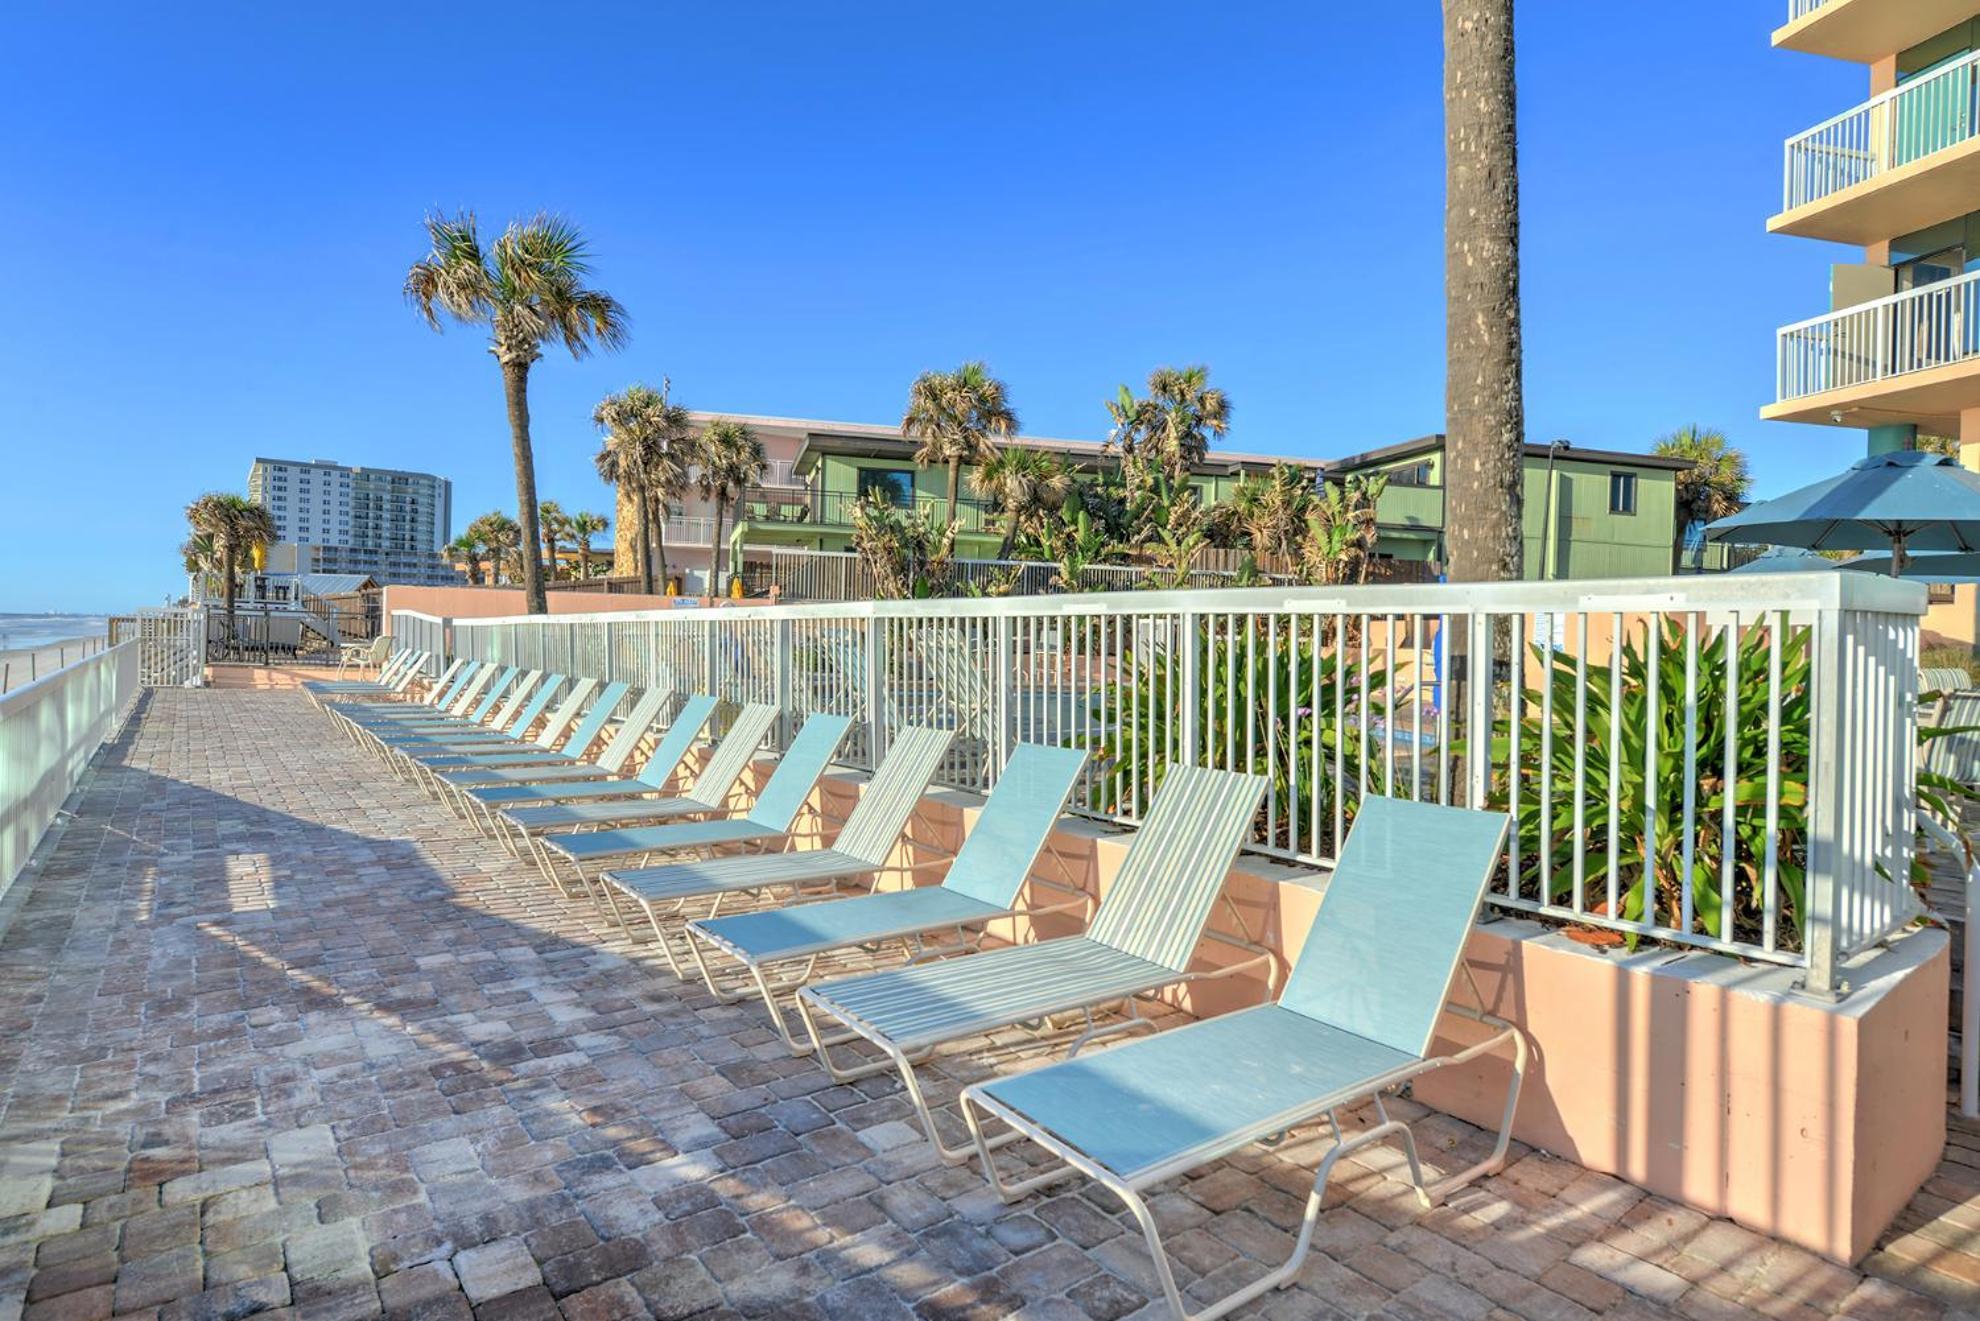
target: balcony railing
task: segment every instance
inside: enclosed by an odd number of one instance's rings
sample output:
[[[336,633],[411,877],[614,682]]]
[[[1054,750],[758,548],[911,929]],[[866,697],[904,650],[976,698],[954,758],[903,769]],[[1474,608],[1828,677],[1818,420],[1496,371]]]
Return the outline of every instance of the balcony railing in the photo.
[[[1973,138],[1976,134],[1976,93],[1980,91],[1980,51],[1894,89],[1786,142],[1784,209],[1791,211]]]
[[[1980,271],[1862,304],[1783,328],[1778,334],[1778,397],[1782,402],[1864,385],[1980,358]]]
[[[748,522],[778,524],[822,524],[837,528],[851,527],[853,508],[862,497],[854,493],[756,487],[748,489],[738,504],[738,516]],[[970,532],[1001,532],[1001,524],[996,512],[983,502],[959,498],[956,519],[959,529]],[[925,512],[939,526],[946,517],[946,501],[943,497],[917,496],[905,508],[915,512]]]
[[[1831,2],[1831,0],[1788,0],[1788,21],[1792,22],[1815,12]]]
[[[846,759],[871,766],[903,724],[933,725],[957,731],[941,780],[974,791],[993,785],[1017,741],[1081,747],[1091,754],[1076,810],[1108,820],[1139,822],[1169,766],[1199,765],[1264,774],[1271,784],[1248,845],[1257,854],[1328,866],[1365,795],[1382,794],[1507,811],[1517,824],[1488,900],[1496,908],[1804,968],[1811,990],[1833,990],[1841,961],[1912,923],[1919,910],[1906,881],[1916,832],[1917,658],[1924,595],[1916,585],[1858,574],[1817,573],[1485,585],[1146,592],[456,620],[394,614],[396,643],[507,664],[780,706],[790,725],[817,711],[853,719]]]

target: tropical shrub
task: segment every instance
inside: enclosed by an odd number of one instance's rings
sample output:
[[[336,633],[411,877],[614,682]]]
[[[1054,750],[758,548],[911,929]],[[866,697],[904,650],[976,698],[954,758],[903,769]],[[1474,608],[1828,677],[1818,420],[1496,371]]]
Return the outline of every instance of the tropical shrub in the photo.
[[[1619,690],[1610,665],[1587,664],[1584,718],[1577,727],[1576,658],[1541,646],[1532,651],[1552,696],[1552,746],[1544,743],[1546,691],[1540,686],[1524,691],[1517,773],[1520,894],[1541,899],[1543,858],[1547,902],[1570,902],[1577,845],[1583,860],[1584,903],[1591,912],[1604,908],[1612,871],[1609,841],[1613,817],[1617,911],[1609,916],[1680,929],[1688,847],[1693,911],[1690,933],[1753,943],[1762,938],[1769,771],[1779,778],[1774,840],[1779,904],[1777,946],[1798,949],[1804,908],[1809,760],[1810,663],[1808,629],[1792,628],[1782,638],[1778,746],[1769,742],[1769,689],[1773,624],[1757,624],[1740,631],[1736,706],[1730,702],[1725,656],[1732,629],[1711,629],[1698,637],[1694,695],[1696,717],[1691,782],[1687,785],[1686,629],[1667,619],[1657,633],[1653,716],[1650,639],[1628,639],[1622,647]],[[1494,729],[1490,806],[1505,808],[1511,803],[1511,721],[1503,715]],[[1732,801],[1732,893],[1722,892],[1726,803]],[[1735,781],[1728,786],[1724,776],[1728,738],[1733,746]],[[1687,839],[1683,815],[1689,789],[1694,827]],[[1574,792],[1577,757],[1584,769],[1581,793]],[[1543,781],[1551,781],[1550,804],[1542,806]]]
[[[1315,829],[1310,814],[1316,787],[1322,807],[1319,836],[1321,852],[1333,851],[1333,806],[1337,789],[1344,795],[1345,817],[1350,819],[1363,791],[1362,718],[1368,721],[1366,772],[1369,792],[1387,793],[1382,742],[1387,671],[1371,661],[1367,676],[1370,707],[1364,714],[1357,705],[1362,685],[1360,666],[1335,654],[1328,633],[1316,661],[1311,634],[1292,640],[1288,630],[1252,619],[1247,632],[1203,629],[1184,643],[1196,649],[1195,724],[1202,742],[1195,764],[1270,775],[1272,837],[1260,841],[1290,851],[1311,852]],[[1108,814],[1142,815],[1182,747],[1181,720],[1191,695],[1183,682],[1179,650],[1158,645],[1122,651],[1118,679],[1099,686],[1090,711],[1096,774],[1090,780],[1089,806]],[[1348,687],[1338,721],[1336,695],[1342,682]],[[1334,782],[1336,749],[1341,760],[1341,783]]]

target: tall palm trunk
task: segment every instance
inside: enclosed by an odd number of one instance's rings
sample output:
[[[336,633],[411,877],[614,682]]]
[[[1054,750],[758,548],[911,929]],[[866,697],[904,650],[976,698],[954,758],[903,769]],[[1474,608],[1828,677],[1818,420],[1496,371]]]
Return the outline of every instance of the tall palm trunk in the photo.
[[[520,530],[519,545],[525,549],[519,555],[526,598],[525,613],[548,614],[543,577],[535,553],[540,537],[527,390],[529,361],[504,358],[501,363],[509,422],[511,427]]]
[[[558,542],[553,533],[546,528],[543,535],[543,543],[546,554],[545,579],[549,582],[556,581],[558,570],[557,552]]]
[[[649,592],[664,590],[670,577],[670,573],[665,536],[665,527],[667,516],[666,500],[655,500],[655,507],[648,512],[650,536],[657,561],[657,578],[648,588]]]
[[[947,461],[946,498],[946,512],[948,525],[954,528],[957,518],[959,477],[960,460],[959,456],[952,455]]]
[[[711,550],[711,578],[708,595],[712,597],[725,595],[722,574],[723,529],[727,501],[726,492],[718,487],[715,496],[715,511]]]
[[[226,640],[230,643],[236,638],[235,607],[236,600],[237,556],[233,545],[230,540],[225,546],[222,558],[223,579],[222,590]]]
[[[1522,468],[1524,429],[1518,245],[1519,239],[1514,22],[1514,0],[1444,0],[1446,155],[1446,256],[1447,332],[1445,537],[1449,577],[1455,581],[1518,580],[1523,569]]]
[[[579,565],[578,570],[581,581],[589,579],[591,575],[589,571],[591,550],[588,538],[579,543],[578,548]]]

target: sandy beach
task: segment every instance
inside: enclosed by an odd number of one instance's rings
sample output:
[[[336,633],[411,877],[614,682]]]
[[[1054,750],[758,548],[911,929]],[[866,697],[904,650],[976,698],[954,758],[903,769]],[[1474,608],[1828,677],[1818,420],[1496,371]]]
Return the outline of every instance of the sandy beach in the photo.
[[[32,647],[0,650],[0,693],[16,689],[61,667],[102,649],[107,643],[102,635],[76,637]]]

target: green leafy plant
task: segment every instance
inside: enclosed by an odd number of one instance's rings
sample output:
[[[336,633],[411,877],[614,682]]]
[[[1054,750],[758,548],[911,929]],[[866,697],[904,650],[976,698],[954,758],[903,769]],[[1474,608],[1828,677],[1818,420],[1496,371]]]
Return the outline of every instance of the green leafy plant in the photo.
[[[1202,629],[1187,643],[1197,650],[1193,719],[1201,742],[1196,764],[1269,774],[1273,847],[1307,852],[1315,833],[1310,811],[1316,787],[1323,806],[1319,837],[1323,851],[1338,846],[1331,833],[1336,788],[1343,794],[1346,820],[1360,800],[1364,767],[1362,721],[1367,720],[1366,782],[1371,793],[1389,792],[1380,736],[1386,716],[1387,671],[1371,663],[1367,676],[1368,710],[1356,705],[1363,681],[1358,664],[1335,655],[1329,635],[1316,658],[1310,634],[1293,642],[1285,629],[1273,630],[1261,620],[1250,623],[1250,634]],[[1174,648],[1124,651],[1119,662],[1122,678],[1102,686],[1095,694],[1090,716],[1099,736],[1089,805],[1106,813],[1143,813],[1183,746],[1181,725],[1191,693],[1183,681],[1181,654]],[[1344,682],[1347,694],[1337,719],[1336,693]],[[1334,782],[1337,748],[1341,765],[1341,783]],[[1407,773],[1399,760],[1398,778]]]
[[[1687,761],[1686,630],[1667,619],[1655,638],[1624,642],[1618,683],[1609,665],[1587,665],[1583,720],[1577,723],[1577,671],[1574,657],[1539,646],[1532,652],[1552,690],[1552,739],[1545,743],[1544,689],[1529,688],[1523,698],[1517,770],[1495,769],[1489,802],[1500,809],[1510,805],[1513,773],[1517,773],[1520,893],[1540,898],[1546,860],[1545,899],[1560,904],[1571,900],[1576,850],[1582,855],[1584,902],[1590,912],[1604,912],[1613,869],[1617,919],[1681,928],[1687,855],[1692,903],[1691,933],[1747,942],[1761,939],[1768,836],[1767,796],[1770,773],[1777,777],[1774,852],[1780,899],[1776,940],[1780,948],[1798,949],[1804,909],[1808,794],[1810,672],[1808,630],[1799,627],[1782,635],[1778,747],[1768,741],[1772,623],[1742,629],[1737,664],[1737,703],[1730,701],[1726,650],[1733,632],[1723,627],[1699,636],[1695,671],[1693,756]],[[1512,758],[1510,717],[1495,726],[1492,762],[1502,769]],[[1726,804],[1732,802],[1731,893],[1723,892]],[[1728,739],[1734,752],[1734,781],[1724,779]],[[1683,829],[1687,788],[1694,808],[1692,831]],[[1582,788],[1574,791],[1577,758],[1583,768]],[[1543,781],[1552,787],[1543,806]]]

